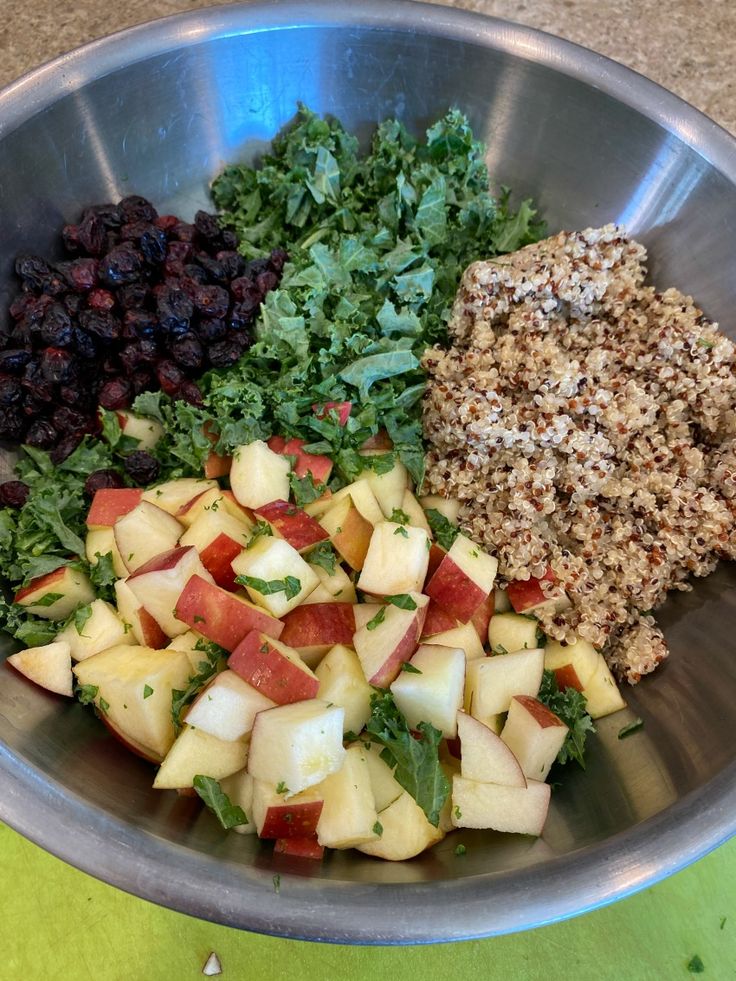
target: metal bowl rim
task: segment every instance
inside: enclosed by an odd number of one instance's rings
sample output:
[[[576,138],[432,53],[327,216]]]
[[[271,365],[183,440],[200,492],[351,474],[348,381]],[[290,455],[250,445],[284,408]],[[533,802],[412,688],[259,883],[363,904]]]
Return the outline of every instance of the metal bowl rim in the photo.
[[[371,885],[285,875],[277,892],[269,870],[245,867],[197,853],[127,824],[90,804],[0,745],[1,819],[41,847],[87,873],[131,893],[191,915],[266,934],[339,943],[392,944],[443,942],[509,933],[564,919],[612,902],[652,884],[690,864],[736,834],[736,762],[727,767],[705,785],[649,819],[598,844],[525,868],[440,882]],[[712,120],[647,78],[585,48],[537,30],[463,10],[405,0],[378,0],[358,9],[323,0],[275,0],[194,11],[143,24],[90,43],[33,70],[0,92],[0,138],[71,92],[111,72],[170,51],[232,35],[301,27],[347,27],[433,34],[497,50],[546,66],[605,92],[656,123],[697,152],[732,183],[736,184],[736,140]],[[411,918],[396,916],[398,908],[412,909]]]

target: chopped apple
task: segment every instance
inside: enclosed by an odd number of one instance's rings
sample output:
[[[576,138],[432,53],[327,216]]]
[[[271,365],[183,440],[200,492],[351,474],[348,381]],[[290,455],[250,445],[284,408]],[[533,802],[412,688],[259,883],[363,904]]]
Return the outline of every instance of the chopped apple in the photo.
[[[70,648],[72,658],[76,661],[81,661],[110,647],[121,645],[131,645],[136,642],[131,627],[122,621],[113,607],[101,599],[96,599],[89,605],[89,616],[78,624],[73,620],[58,634],[56,640],[66,642]]]
[[[508,711],[513,696],[521,694],[535,697],[539,691],[544,667],[544,649],[535,649],[477,659],[468,664],[466,676],[466,707],[469,703],[472,716],[483,722],[500,713]]]
[[[411,728],[417,728],[420,722],[428,722],[441,731],[444,738],[454,738],[457,733],[457,715],[462,706],[465,680],[465,653],[460,649],[426,644],[419,647],[408,663],[407,670],[402,670],[390,686],[397,705]]]
[[[138,440],[138,450],[152,450],[164,434],[164,426],[156,420],[137,415],[127,410],[116,410],[116,416],[123,435]]]
[[[563,691],[569,686],[581,692],[585,689],[586,685],[597,669],[601,656],[594,646],[578,636],[574,643],[563,643],[550,639],[545,646],[545,669],[553,671],[559,688]]]
[[[279,640],[295,649],[303,660],[310,665],[318,663],[331,647],[337,644],[351,644],[356,629],[354,611],[352,604],[331,602],[327,603],[302,605],[284,616],[284,630]]]
[[[495,586],[494,591],[494,611],[498,614],[508,612],[512,610],[506,589],[499,586]]]
[[[339,849],[349,848],[377,839],[376,824],[378,820],[365,750],[357,743],[346,750],[344,762],[340,769],[326,778],[319,786],[324,802],[317,827],[318,842],[324,846]]]
[[[401,505],[401,510],[408,516],[410,525],[424,530],[429,538],[432,538],[431,530],[424,510],[419,502],[412,492],[407,488],[404,493]]]
[[[453,499],[449,499],[436,495],[429,495],[419,498],[419,502],[425,511],[432,510],[436,510],[454,525],[457,525],[460,508],[460,502]]]
[[[181,506],[174,516],[185,528],[189,528],[203,513],[218,512],[221,507],[224,511],[224,500],[223,493],[218,486],[200,492],[193,498]]]
[[[325,455],[313,454],[304,451],[305,441],[297,438],[292,438],[285,443],[282,451],[286,456],[297,457],[293,469],[296,476],[302,478],[310,474],[315,485],[326,484],[331,474],[333,464],[331,458]]]
[[[204,775],[219,780],[242,770],[246,763],[248,752],[247,743],[243,740],[226,741],[198,728],[185,725],[166,755],[154,779],[153,787],[160,790],[192,787],[195,776]]]
[[[526,787],[526,779],[521,767],[513,752],[497,734],[481,722],[464,712],[459,712],[457,721],[461,750],[461,775],[471,781],[521,787]]]
[[[72,697],[73,693],[73,681],[71,651],[68,642],[56,639],[57,641],[38,647],[26,649],[11,655],[7,658],[6,663],[35,684],[56,694]]]
[[[257,828],[253,816],[252,806],[254,786],[255,782],[245,768],[236,773],[221,779],[220,784],[222,790],[227,796],[233,805],[240,806],[248,819],[246,824],[236,825],[231,829],[240,834],[257,834]]]
[[[333,545],[341,557],[352,569],[361,570],[368,550],[373,532],[373,526],[360,512],[354,504],[351,496],[348,495],[337,503],[330,507],[320,519],[320,523],[329,536]]]
[[[96,596],[89,579],[85,573],[76,569],[69,565],[65,565],[32,580],[15,594],[14,602],[25,608],[27,612],[45,619],[54,620],[66,619],[77,607],[91,603]]]
[[[319,687],[319,680],[291,647],[258,631],[251,631],[232,653],[228,662],[228,667],[252,687],[279,705],[298,702],[316,698]]]
[[[511,750],[518,761],[526,777],[535,780],[545,780],[567,736],[569,730],[565,723],[546,706],[535,698],[527,696],[515,696],[511,702],[506,722],[500,737]]]
[[[354,604],[353,609],[356,627],[356,631],[364,627],[369,622],[373,620],[385,604],[368,602]]]
[[[314,518],[309,516],[303,509],[285,500],[277,500],[256,508],[254,513],[259,518],[268,522],[278,537],[285,539],[294,549],[301,553],[307,551],[322,541],[326,541],[329,536],[322,526]]]
[[[485,657],[485,651],[476,631],[471,620],[471,622],[457,626],[455,628],[427,636],[427,631],[423,629],[421,640],[433,644],[452,648],[457,647],[462,649],[465,653],[467,662],[476,660]]]
[[[87,528],[91,531],[106,528],[112,528],[116,521],[131,511],[140,503],[143,491],[139,488],[103,488],[96,491],[86,519]]]
[[[203,467],[203,471],[206,478],[219,478],[229,475],[232,465],[232,456],[219,454],[215,450],[211,450],[205,460]]]
[[[394,777],[394,771],[381,757],[382,748],[378,744],[361,742],[360,745],[364,752],[367,762],[376,809],[380,813],[404,793],[404,789]]]
[[[142,605],[161,627],[168,637],[173,637],[186,632],[190,625],[180,619],[176,612],[177,604],[189,580],[195,576],[214,585],[214,581],[203,565],[194,546],[174,547],[166,552],[155,556],[129,576],[127,581],[130,588]]]
[[[244,548],[250,536],[250,526],[228,513],[222,508],[201,511],[197,518],[180,538],[179,544],[183,546],[194,546],[199,554],[200,560],[217,585],[229,590],[238,589],[231,563]]]
[[[318,783],[341,767],[345,753],[343,746],[343,709],[318,699],[283,705],[260,713],[256,717],[251,738],[248,771],[256,780],[263,780],[277,787],[281,785],[287,788],[289,793],[295,794]]]
[[[169,551],[175,547],[184,528],[170,513],[143,499],[137,506],[117,521],[114,526],[115,540],[121,556],[129,572],[135,571],[157,555]]]
[[[234,670],[226,669],[217,675],[198,695],[188,710],[185,719],[187,724],[226,741],[239,740],[252,730],[255,715],[259,712],[275,706],[273,701],[247,683]]]
[[[319,579],[300,555],[286,540],[263,536],[232,561],[232,568],[241,583],[247,577],[246,588],[252,600],[275,617],[281,617],[299,605],[319,583]]]
[[[539,623],[536,619],[523,615],[511,612],[494,614],[489,623],[487,637],[493,654],[503,654],[512,653],[520,650],[537,648],[539,644],[539,636],[540,630]]]
[[[426,636],[430,636],[455,629],[459,624],[456,618],[438,606],[434,601],[430,600],[427,609],[427,613],[424,624],[422,634],[422,639]]]
[[[357,600],[354,584],[340,564],[336,563],[334,572],[330,572],[320,565],[310,562],[309,566],[319,579],[319,585],[305,599],[302,605],[308,605],[317,603],[334,602],[355,604]]]
[[[364,477],[355,481],[333,494],[331,501],[335,505],[349,496],[352,500],[355,507],[365,519],[373,525],[377,524],[385,520],[384,515],[368,480]]]
[[[186,504],[194,499],[200,494],[209,489],[218,489],[217,481],[198,478],[179,478],[162,483],[142,492],[142,500],[150,503],[174,516]]]
[[[365,678],[358,656],[350,647],[338,644],[327,653],[315,669],[315,673],[319,681],[318,697],[326,702],[341,706],[344,710],[344,731],[360,732],[367,722],[371,715],[370,700],[372,690]]]
[[[395,510],[401,508],[405,492],[409,488],[410,482],[408,472],[405,465],[396,459],[391,469],[386,472],[378,473],[373,470],[369,470],[364,474],[385,516],[389,519]]]
[[[531,577],[527,580],[518,580],[509,582],[506,588],[507,595],[511,605],[516,613],[531,613],[540,608],[553,607],[556,612],[561,612],[570,606],[570,601],[562,587],[557,582],[550,567],[540,579]]]
[[[331,401],[323,403],[314,403],[311,408],[315,415],[319,419],[326,419],[332,410],[337,415],[337,421],[340,426],[345,426],[350,416],[352,406],[352,402],[348,401],[339,402]]]
[[[155,619],[149,614],[128,584],[127,580],[121,579],[116,581],[114,588],[118,613],[124,624],[129,624],[135,639],[139,645],[158,649],[166,647],[169,639]]]
[[[478,545],[462,534],[458,534],[450,549],[427,584],[425,591],[438,605],[463,623],[468,622],[480,604],[487,599],[493,587],[498,564],[496,559],[485,552]]]
[[[291,792],[282,781],[276,788],[269,782],[255,779],[253,783],[251,814],[259,837],[268,839],[291,838],[302,838],[315,835],[323,806],[323,796],[320,787],[309,787],[297,793]]]
[[[447,553],[445,549],[441,547],[434,542],[431,542],[429,550],[429,556],[426,582],[429,581],[436,571]]]
[[[393,803],[378,813],[378,820],[382,829],[379,837],[374,840],[357,846],[358,850],[369,855],[391,861],[400,861],[414,857],[444,838],[444,833],[441,829],[430,824],[422,810],[407,792],[403,792]]]
[[[239,520],[245,522],[249,527],[252,526],[255,520],[252,510],[240,504],[235,497],[231,490],[222,490],[222,505],[226,513],[227,513]]]
[[[606,663],[601,653],[599,659],[597,667],[592,676],[588,678],[583,693],[586,699],[586,708],[593,719],[597,719],[625,708],[626,704]]]
[[[79,685],[98,689],[94,700],[99,712],[123,735],[149,750],[154,758],[161,760],[173,744],[175,733],[171,710],[173,689],[185,690],[191,673],[189,661],[185,653],[172,650],[157,650],[141,646],[117,646],[96,654],[77,664],[73,669]]]
[[[274,841],[274,855],[283,854],[291,857],[308,859],[313,860],[322,860],[324,853],[324,846],[320,845],[315,835],[306,837],[292,838],[279,838]]]
[[[420,591],[424,583],[428,564],[429,537],[423,529],[385,521],[374,527],[357,585],[363,591],[377,595],[393,595]]]
[[[250,631],[257,630],[275,638],[279,637],[283,629],[283,623],[243,598],[227,591],[198,576],[193,576],[187,583],[176,605],[176,614],[178,619],[228,651],[233,651]]]
[[[427,597],[414,592],[410,596],[416,609],[402,609],[391,604],[381,608],[375,618],[357,630],[353,639],[353,645],[359,658],[366,678],[371,685],[384,688],[389,686],[399,673],[402,663],[409,661],[417,648],[428,601]]]
[[[538,836],[542,833],[548,810],[551,790],[547,783],[529,780],[526,787],[508,786],[477,782],[455,774],[452,783],[452,820],[455,827],[485,829]]]
[[[187,654],[193,673],[199,673],[201,669],[200,666],[208,658],[202,645],[207,643],[204,636],[192,630],[188,630],[186,633],[182,634],[171,640],[166,649],[182,651]]]
[[[262,440],[256,440],[248,444],[237,447],[233,454],[233,459],[230,474],[230,482],[233,493],[240,504],[249,508],[256,508],[275,500],[287,500],[289,496],[289,478],[290,462],[278,453],[274,452]]]
[[[486,643],[488,639],[488,630],[495,608],[495,590],[492,590],[489,595],[479,606],[473,614],[470,620],[474,627],[482,644]]]
[[[113,527],[107,527],[89,531],[85,540],[85,555],[91,566],[97,565],[100,557],[111,554],[113,567],[116,576],[123,578],[127,575],[128,571],[118,550],[114,535]]]

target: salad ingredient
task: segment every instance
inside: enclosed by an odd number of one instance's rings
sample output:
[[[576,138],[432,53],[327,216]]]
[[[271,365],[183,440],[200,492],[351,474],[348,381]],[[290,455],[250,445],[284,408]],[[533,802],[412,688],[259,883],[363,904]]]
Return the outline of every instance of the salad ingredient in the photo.
[[[560,688],[552,671],[545,670],[541,682],[537,696],[567,727],[569,731],[558,755],[558,762],[563,764],[572,759],[576,760],[581,767],[585,766],[584,756],[587,734],[595,731],[591,717],[587,710],[586,696],[573,687]],[[619,707],[626,707],[624,703]]]
[[[190,225],[173,216],[160,216],[145,199],[131,195],[118,203],[87,208],[77,225],[66,225],[62,237],[69,259],[54,264],[34,255],[20,255],[15,263],[22,290],[10,304],[11,327],[3,337],[0,364],[3,405],[0,414],[0,437],[49,450],[56,463],[67,457],[86,433],[98,433],[97,404],[114,411],[126,410],[139,392],[160,389],[170,395],[199,405],[202,395],[193,379],[208,367],[229,367],[251,343],[251,326],[265,294],[278,284],[286,254],[277,248],[270,257],[248,262],[235,249],[237,242],[232,232],[221,229],[215,217],[199,211]],[[150,457],[143,472],[143,458],[133,454],[129,462],[134,479],[145,482],[155,479]]]
[[[7,663],[31,681],[47,690],[61,695],[73,696],[72,658],[69,644],[63,640],[39,647],[26,649],[7,657]]]
[[[518,787],[526,787],[527,781],[518,760],[507,744],[490,728],[474,717],[464,712],[457,712],[457,727],[461,748],[461,776],[471,781]]]
[[[205,976],[217,976],[222,974],[222,968],[220,960],[217,954],[213,951],[208,956],[202,968],[202,974]]]
[[[643,728],[644,722],[641,718],[637,718],[620,729],[618,733],[618,739],[623,739]]]
[[[527,779],[545,780],[568,735],[569,731],[565,723],[539,700],[525,695],[515,695],[511,700],[506,721],[500,735],[503,741],[513,752]]]
[[[535,835],[541,835],[548,811],[551,791],[549,784],[528,779],[526,787],[510,786],[474,781],[455,774],[452,785],[452,821],[455,828],[492,828],[499,831]]]
[[[452,348],[427,351],[423,363],[431,376],[424,408],[424,430],[430,443],[426,480],[430,491],[461,500],[460,524],[499,555],[500,573],[510,580],[527,580],[538,599],[522,602],[524,611],[535,610],[548,637],[568,643],[579,637],[604,650],[610,667],[633,684],[667,655],[663,638],[650,615],[670,589],[687,589],[689,575],[708,575],[720,557],[733,557],[735,348],[684,295],[673,289],[661,293],[644,283],[646,252],[620,229],[612,226],[558,235],[506,257],[474,263],[465,271],[450,324]],[[517,612],[523,607],[514,601],[519,584],[507,592]]]

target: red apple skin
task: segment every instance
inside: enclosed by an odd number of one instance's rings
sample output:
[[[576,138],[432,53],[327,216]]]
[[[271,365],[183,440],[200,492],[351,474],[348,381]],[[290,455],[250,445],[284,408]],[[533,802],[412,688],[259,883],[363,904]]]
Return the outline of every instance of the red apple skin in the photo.
[[[467,574],[446,554],[434,574],[425,587],[425,593],[439,606],[462,623],[467,623],[479,606],[489,595],[469,579]]]
[[[495,598],[492,590],[487,598],[481,603],[472,615],[471,620],[481,641],[485,645],[488,641],[488,629],[491,617],[493,616],[495,607]]]
[[[549,566],[540,580],[533,577],[527,580],[518,580],[510,582],[507,587],[507,595],[513,609],[517,613],[522,613],[527,610],[547,601],[547,597],[540,584],[542,580],[556,583],[556,577]]]
[[[140,607],[137,611],[140,626],[146,646],[159,650],[164,648],[170,643],[170,638],[165,634],[158,623],[150,613],[145,608]]]
[[[584,687],[581,682],[573,665],[569,664],[553,670],[559,690],[564,692],[567,687],[573,688],[580,692],[584,691]]]
[[[388,688],[398,675],[402,664],[410,660],[418,645],[419,636],[422,628],[412,625],[406,632],[401,641],[388,660],[383,663],[379,669],[369,681],[372,686],[382,688]]]
[[[459,737],[454,737],[446,740],[447,750],[453,757],[459,760],[461,759],[461,741]]]
[[[535,720],[540,728],[557,727],[565,725],[549,708],[537,699],[530,696],[522,695],[515,695],[515,700],[519,702]]]
[[[200,552],[200,560],[206,569],[211,574],[217,585],[229,591],[236,591],[239,587],[236,581],[236,577],[231,565],[232,561],[240,554],[243,549],[242,543],[237,542],[225,533],[221,533]]]
[[[28,585],[19,590],[15,595],[14,602],[19,603],[27,597],[38,592],[40,598],[48,592],[53,592],[53,586],[65,577],[66,567],[63,565],[49,573],[31,580]]]
[[[277,639],[283,630],[283,622],[264,612],[245,605],[229,592],[194,575],[188,581],[177,603],[176,610],[177,617],[192,628],[228,651],[233,651],[248,633],[254,629]]]
[[[438,568],[447,553],[445,550],[435,543],[431,543],[429,554],[429,559],[427,575],[425,579],[425,583],[428,583]]]
[[[130,580],[151,572],[166,571],[176,567],[182,559],[186,553],[194,550],[194,546],[177,546],[167,551],[154,556],[128,576],[129,581]]]
[[[225,476],[229,474],[232,466],[232,456],[221,455],[211,451],[206,459],[204,463],[204,474],[207,479],[216,479]]]
[[[272,451],[279,454],[283,454],[286,443],[287,442],[285,438],[277,435],[273,435],[267,440],[267,444]]]
[[[324,854],[324,846],[320,845],[316,837],[301,837],[299,838],[280,838],[275,841],[274,848],[274,854],[282,854],[293,857],[321,861]]]
[[[329,538],[329,536],[319,523],[302,509],[286,501],[277,500],[255,509],[255,514],[272,525],[275,530],[297,551],[302,552]]]
[[[284,629],[279,639],[284,643],[294,648],[298,648],[328,644],[332,646],[338,644],[351,646],[356,627],[353,606],[349,603],[317,603],[299,606],[284,616]]]
[[[297,459],[294,467],[294,471],[297,477],[302,478],[311,472],[315,484],[326,484],[330,476],[333,464],[331,459],[324,455],[317,455],[304,452],[302,448],[305,444],[303,440],[294,438],[288,441],[285,446],[283,452],[287,456],[296,455]]]
[[[288,704],[305,700],[316,698],[319,690],[319,679],[307,673],[291,662],[276,648],[269,643],[270,639],[265,633],[254,630],[249,633],[233,651],[228,661],[228,667],[254,688],[278,704]]]
[[[143,491],[139,488],[102,488],[95,493],[86,521],[87,527],[91,529],[98,529],[112,526],[118,519],[131,511],[140,503]]]
[[[162,762],[162,757],[158,756],[151,750],[143,746],[122,733],[114,725],[101,711],[98,715],[104,725],[115,739],[121,743],[125,748],[148,762],[158,765]]]
[[[324,804],[322,800],[292,804],[286,803],[270,806],[267,810],[263,826],[258,837],[272,839],[299,839],[308,838],[316,835],[317,824]]]
[[[330,410],[336,410],[338,417],[338,425],[345,426],[351,413],[352,403],[348,401],[340,402],[329,401],[322,404],[316,403],[312,405],[312,409],[316,417],[321,420],[326,418]]]
[[[386,430],[381,429],[374,435],[370,437],[361,445],[360,449],[365,451],[370,450],[375,450],[388,451],[392,450],[394,445]]]
[[[439,633],[454,629],[458,626],[458,620],[453,616],[438,606],[432,599],[427,606],[426,618],[422,632],[422,638],[430,636]]]

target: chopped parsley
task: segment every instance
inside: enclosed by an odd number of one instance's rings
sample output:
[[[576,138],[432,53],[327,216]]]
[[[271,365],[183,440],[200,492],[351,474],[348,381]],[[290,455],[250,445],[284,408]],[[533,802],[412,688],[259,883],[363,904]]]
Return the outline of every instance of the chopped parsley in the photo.
[[[623,739],[643,728],[644,722],[641,718],[637,718],[620,729],[618,733],[618,739]]]
[[[34,602],[33,605],[45,608],[51,606],[59,600],[63,598],[64,594],[58,593],[50,592]]]
[[[691,973],[695,973],[697,974],[704,973],[705,967],[703,962],[699,955],[695,954],[687,964],[687,970]]]
[[[286,785],[284,781],[281,781],[277,784],[276,791],[279,794],[289,794],[289,789]]]
[[[383,597],[386,601],[386,602],[398,608],[409,611],[417,610],[417,602],[408,594],[397,594]]]
[[[383,833],[383,827],[381,823],[377,820],[374,824],[372,830],[374,834],[380,837]]]
[[[316,484],[310,471],[304,477],[298,477],[292,469],[288,476],[292,496],[297,506],[302,507],[312,502],[321,496],[324,492],[326,488],[324,484]]]
[[[204,687],[220,669],[222,649],[215,644],[211,644],[198,642],[195,648],[204,651],[206,659],[198,663],[198,670],[196,674],[190,676],[186,688],[182,690],[172,688],[172,704],[171,713],[175,731],[179,732],[182,726],[182,714]]]
[[[252,532],[245,547],[248,549],[252,548],[260,538],[265,537],[273,536],[273,530],[270,524],[264,520],[258,519],[255,524]]]
[[[367,631],[374,631],[380,624],[384,622],[386,613],[386,607],[382,606],[374,616],[365,624]]]
[[[259,578],[246,575],[241,575],[236,578],[237,582],[250,588],[262,595],[272,595],[284,591],[287,601],[296,597],[301,590],[301,583],[299,579],[293,576],[288,575],[282,580],[277,580],[267,581]]]
[[[402,525],[406,525],[410,524],[410,517],[406,512],[399,508],[394,508],[388,521]]]
[[[401,525],[394,531],[394,535],[400,535],[408,540],[409,536],[406,526]]]
[[[448,552],[460,532],[458,528],[444,515],[440,511],[430,508],[425,513],[433,536],[437,544]]]
[[[108,714],[110,706],[108,702],[100,695],[98,702],[98,707],[101,712],[106,715]]]
[[[557,758],[557,763],[564,764],[571,760],[577,761],[580,766],[585,768],[584,752],[587,735],[596,731],[591,718],[586,709],[586,698],[574,688],[567,686],[564,692],[560,691],[553,671],[545,670],[541,686],[537,697],[544,704],[568,726],[569,732]]]
[[[223,791],[219,782],[210,776],[196,775],[193,780],[193,788],[209,809],[215,814],[223,828],[227,830],[248,823],[248,819],[242,808],[238,805],[234,805]]]
[[[81,685],[76,688],[76,696],[80,703],[85,705],[89,704],[93,704],[98,694],[99,690],[98,686],[90,685]]]
[[[154,689],[149,685],[145,683],[143,691],[143,698],[146,699],[150,697],[150,696],[154,694]]]
[[[454,852],[456,856],[462,856],[466,854],[466,847],[463,843],[456,845]]]
[[[335,574],[337,565],[337,557],[333,547],[329,541],[323,541],[310,550],[305,557],[308,562],[322,568],[331,576]]]
[[[91,604],[87,604],[78,608],[73,614],[73,622],[76,630],[80,637],[84,636],[83,631],[85,625],[92,615],[93,612]]]
[[[422,671],[410,663],[408,662],[403,662],[400,669],[402,672],[414,674],[422,674]]]

